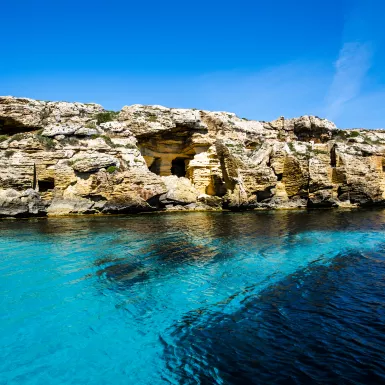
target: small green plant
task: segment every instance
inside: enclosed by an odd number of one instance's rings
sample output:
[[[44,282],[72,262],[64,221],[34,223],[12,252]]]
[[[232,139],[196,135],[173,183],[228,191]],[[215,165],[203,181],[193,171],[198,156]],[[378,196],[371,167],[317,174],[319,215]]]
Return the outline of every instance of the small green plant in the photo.
[[[85,124],[85,128],[94,129],[96,128],[96,123],[94,121],[90,121],[92,122],[89,122]]]
[[[113,148],[117,147],[117,146],[111,139],[111,138],[105,135],[101,135],[103,136],[99,136],[104,139],[105,143],[109,146]]]
[[[343,130],[339,130],[333,133],[333,138],[341,139],[345,140],[347,136],[347,132]]]
[[[25,136],[24,135],[19,133],[20,134],[16,134],[14,135],[10,138],[10,142],[16,141],[20,141],[24,139]]]
[[[86,160],[83,158],[79,158],[77,159],[72,159],[67,162],[69,166],[73,166],[74,164],[78,162]]]
[[[352,131],[348,133],[348,136],[352,138],[358,137],[360,134],[358,131]]]
[[[147,117],[147,121],[152,122],[156,122],[157,120],[157,116],[155,115],[150,115]]]
[[[6,150],[5,152],[5,156],[6,158],[10,158],[15,152],[14,150]]]
[[[242,120],[248,121],[250,120],[244,117],[242,117]]]
[[[288,145],[289,149],[293,152],[295,153],[296,151],[295,147],[293,142],[289,142]]]
[[[41,130],[37,133],[36,138],[45,148],[46,149],[50,150],[54,148],[55,147],[55,143],[53,139],[52,138],[41,135],[42,130]]]
[[[129,143],[125,145],[126,148],[131,149],[136,149],[137,147],[135,144]]]
[[[314,149],[313,152],[316,156],[317,155],[328,154],[328,151],[319,149]]]
[[[70,137],[66,137],[60,141],[62,144],[67,145],[73,145],[71,146],[79,145],[79,139],[75,137],[69,136]]]
[[[9,139],[9,136],[7,135],[0,135],[0,143],[5,141]]]
[[[111,174],[115,172],[117,169],[117,167],[115,166],[109,166],[106,171]]]
[[[94,134],[96,135],[91,135],[92,140],[93,139],[102,138],[105,142],[108,145],[113,148],[117,147],[118,145],[115,144],[111,139],[111,138],[105,135]]]
[[[380,139],[375,139],[365,138],[364,142],[362,143],[372,145],[377,145],[382,143]]]
[[[111,121],[116,120],[117,116],[118,116],[119,112],[113,111],[105,111],[107,112],[97,113],[95,117],[97,121],[97,124],[100,125],[101,123],[105,123]]]

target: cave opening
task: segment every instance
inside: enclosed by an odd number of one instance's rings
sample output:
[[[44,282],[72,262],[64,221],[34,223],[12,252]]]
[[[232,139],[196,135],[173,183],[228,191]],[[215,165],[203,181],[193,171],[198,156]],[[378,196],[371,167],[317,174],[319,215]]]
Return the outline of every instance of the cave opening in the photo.
[[[17,134],[30,132],[38,129],[35,127],[26,127],[19,123],[15,120],[11,118],[6,118],[4,119],[0,119],[0,135],[13,135]]]
[[[176,159],[172,160],[171,173],[172,175],[176,175],[178,177],[185,177],[186,175],[186,169],[185,158],[174,158]]]
[[[160,175],[161,159],[162,158],[155,158],[151,164],[149,168],[149,170],[157,175]]]
[[[39,192],[46,192],[55,188],[54,180],[52,179],[48,179],[50,180],[44,180],[38,181],[39,188]]]

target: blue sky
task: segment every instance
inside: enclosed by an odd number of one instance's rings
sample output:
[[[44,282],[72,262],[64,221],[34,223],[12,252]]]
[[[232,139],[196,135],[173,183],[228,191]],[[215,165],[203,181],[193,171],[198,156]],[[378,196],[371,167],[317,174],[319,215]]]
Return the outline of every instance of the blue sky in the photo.
[[[159,104],[171,107],[194,108],[231,111],[249,119],[272,120],[282,115],[289,117],[311,114],[334,120],[339,127],[385,128],[385,28],[383,22],[385,11],[385,0],[343,0],[209,1],[126,1],[70,0],[62,1],[20,0],[3,2],[1,8],[0,95],[24,96],[45,100],[63,100],[101,103],[105,108],[117,110],[128,104]]]

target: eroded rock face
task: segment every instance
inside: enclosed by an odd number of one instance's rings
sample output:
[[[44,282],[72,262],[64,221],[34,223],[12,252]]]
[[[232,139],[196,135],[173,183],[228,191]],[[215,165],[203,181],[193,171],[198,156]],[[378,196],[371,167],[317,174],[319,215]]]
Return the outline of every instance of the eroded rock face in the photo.
[[[46,211],[46,207],[44,203],[41,199],[39,194],[32,189],[28,189],[25,191],[21,192],[11,189],[5,190],[0,190],[0,217],[14,217],[35,216],[39,216],[43,215]]]
[[[82,173],[92,173],[104,168],[112,167],[116,167],[120,164],[119,160],[115,157],[111,155],[102,153],[96,153],[90,151],[86,152],[78,152],[75,156],[71,158],[71,165],[73,169],[77,172]]]
[[[162,180],[165,184],[167,191],[166,193],[161,195],[159,199],[160,203],[164,205],[172,204],[185,205],[192,203],[196,203],[199,194],[189,179],[184,177],[179,177],[175,175],[169,176],[163,176]]]
[[[95,104],[38,101],[26,98],[0,97],[0,216],[60,215],[102,213],[125,213],[164,209],[169,210],[218,210],[225,208],[234,210],[260,208],[349,207],[385,204],[385,130],[339,130],[331,121],[311,116],[289,119],[281,117],[271,122],[253,121],[242,119],[231,113],[137,105],[123,107],[119,113],[110,112]]]

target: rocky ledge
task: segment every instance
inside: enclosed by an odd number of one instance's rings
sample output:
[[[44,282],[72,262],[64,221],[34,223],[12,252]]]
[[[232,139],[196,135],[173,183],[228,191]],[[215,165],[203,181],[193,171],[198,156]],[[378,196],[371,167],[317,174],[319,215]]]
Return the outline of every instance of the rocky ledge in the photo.
[[[0,98],[0,217],[139,212],[155,210],[239,210],[261,208],[352,207],[385,204],[385,131],[360,129],[342,130],[326,119],[310,116],[288,119],[281,117],[273,122],[253,121],[238,117],[233,113],[139,105],[125,106],[118,112],[104,110],[101,105],[63,102],[50,102],[6,96]]]

